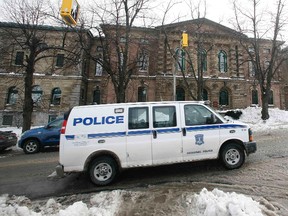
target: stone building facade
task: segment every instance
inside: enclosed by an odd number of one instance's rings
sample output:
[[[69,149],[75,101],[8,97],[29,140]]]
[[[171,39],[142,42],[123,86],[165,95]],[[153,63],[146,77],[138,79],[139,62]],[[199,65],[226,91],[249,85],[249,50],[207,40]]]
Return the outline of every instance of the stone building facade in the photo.
[[[141,61],[134,73],[127,89],[126,96],[126,102],[150,101],[193,100],[192,95],[196,95],[197,89],[197,83],[191,70],[196,68],[203,67],[203,99],[210,101],[212,106],[218,109],[227,109],[244,108],[250,106],[261,105],[260,89],[255,78],[255,72],[251,66],[248,55],[239,42],[239,37],[244,38],[248,43],[250,39],[227,27],[206,19],[197,19],[154,28],[133,28],[131,38],[137,39],[140,46],[145,48],[145,53],[139,57]],[[53,57],[39,62],[36,66],[36,72],[34,76],[34,83],[35,87],[34,98],[40,97],[40,102],[34,107],[33,118],[33,125],[39,125],[44,124],[67,111],[74,106],[87,104],[112,103],[116,102],[115,92],[110,77],[99,64],[88,58],[66,67],[61,63],[62,67],[56,66],[59,62],[60,54],[67,55],[60,52]],[[11,48],[9,58],[1,57],[0,74],[1,83],[0,90],[0,126],[11,125],[21,125],[22,110],[21,101],[23,97],[23,73],[19,65],[15,65],[18,49]],[[285,85],[277,74],[272,84],[272,96],[270,102],[271,107],[285,108],[285,97],[284,89]],[[50,43],[61,43],[57,39],[66,29],[46,27],[42,29],[48,33]],[[103,48],[97,37],[90,37],[90,53],[102,54]],[[184,30],[189,34],[189,46],[184,48],[186,54],[181,55],[181,35]],[[263,40],[261,46],[263,56],[270,54],[270,42]],[[71,44],[75,43],[76,32],[68,32],[68,36]],[[203,49],[201,67],[199,61],[199,53],[197,49],[200,43]],[[0,25],[0,29],[11,27],[6,25]],[[190,64],[184,60],[189,54]]]

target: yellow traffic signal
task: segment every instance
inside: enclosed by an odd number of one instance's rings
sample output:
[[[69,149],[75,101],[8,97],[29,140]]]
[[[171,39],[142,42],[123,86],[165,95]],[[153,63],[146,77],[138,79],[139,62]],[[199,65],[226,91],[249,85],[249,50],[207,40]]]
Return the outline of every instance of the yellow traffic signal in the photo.
[[[182,33],[182,37],[181,46],[184,47],[188,47],[188,34],[185,32]]]
[[[77,23],[78,16],[79,14],[80,6],[77,1],[78,0],[62,0],[62,5],[61,7],[60,14],[65,22],[69,25],[76,25]]]

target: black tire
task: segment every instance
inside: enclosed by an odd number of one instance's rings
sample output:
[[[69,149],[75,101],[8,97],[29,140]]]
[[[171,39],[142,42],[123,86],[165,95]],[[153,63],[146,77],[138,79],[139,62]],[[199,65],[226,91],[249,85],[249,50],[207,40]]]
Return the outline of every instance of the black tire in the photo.
[[[91,163],[91,165],[89,171],[91,181],[95,184],[97,185],[101,185],[102,186],[107,185],[114,181],[118,173],[117,164],[113,158],[105,156],[97,158]]]
[[[30,139],[26,141],[25,142],[23,146],[23,151],[27,154],[32,154],[36,153],[40,151],[40,145],[38,140],[34,139]]]
[[[245,154],[244,149],[240,146],[234,143],[232,143],[227,145],[222,149],[221,154],[221,158],[222,162],[227,169],[236,169],[241,167],[245,161]]]

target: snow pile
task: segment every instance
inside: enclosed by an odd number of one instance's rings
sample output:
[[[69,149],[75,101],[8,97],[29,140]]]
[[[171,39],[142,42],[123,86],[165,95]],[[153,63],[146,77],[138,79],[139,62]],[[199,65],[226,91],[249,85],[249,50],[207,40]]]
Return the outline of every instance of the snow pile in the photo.
[[[288,128],[288,111],[277,109],[279,108],[270,108],[269,110],[269,114],[270,118],[268,120],[264,120],[264,122],[261,118],[261,108],[259,107],[249,107],[247,108],[240,111],[242,111],[242,115],[240,117],[239,121],[249,124],[252,127],[253,131],[263,131],[269,129],[269,130],[274,129],[279,129]]]
[[[41,206],[34,205],[34,209],[39,209],[36,211],[31,209],[33,205],[30,200],[24,197],[13,197],[9,198],[8,195],[4,195],[0,196],[0,215],[3,216],[68,216],[110,216],[117,215],[118,210],[126,207],[121,205],[122,201],[125,197],[126,191],[118,190],[110,192],[101,192],[91,197],[89,205],[81,201],[76,202],[67,207],[63,206],[55,201],[54,199],[49,199],[45,205]],[[260,204],[251,198],[244,195],[234,193],[226,193],[217,189],[210,191],[204,188],[199,194],[192,194],[186,198],[187,206],[182,208],[186,208],[187,215],[195,216],[193,215],[214,216],[218,215],[225,216],[262,216]],[[136,196],[137,196],[137,193],[132,193]],[[140,192],[138,192],[138,198]]]
[[[199,194],[195,194],[188,202],[190,203],[190,211],[189,215],[218,216],[216,215],[227,216],[246,216],[250,215],[257,216],[262,216],[260,205],[259,203],[255,201],[251,198],[241,194],[237,194],[234,192],[230,193],[226,193],[222,191],[217,189],[213,189],[213,191],[208,191],[205,187]],[[194,202],[193,204],[192,199]]]

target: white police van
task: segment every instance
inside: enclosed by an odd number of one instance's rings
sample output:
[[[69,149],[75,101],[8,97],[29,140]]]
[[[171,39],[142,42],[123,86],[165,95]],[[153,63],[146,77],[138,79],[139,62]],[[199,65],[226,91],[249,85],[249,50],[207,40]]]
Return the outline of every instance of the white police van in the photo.
[[[158,102],[114,104],[81,106],[75,107],[64,115],[64,122],[61,130],[59,156],[59,165],[55,168],[58,175],[63,176],[65,172],[80,172],[85,171],[89,172],[92,182],[98,185],[106,185],[112,182],[120,171],[125,168],[154,166],[219,158],[228,169],[239,168],[244,163],[246,155],[256,152],[256,143],[252,139],[252,132],[248,125],[241,123],[229,123],[202,102]]]

